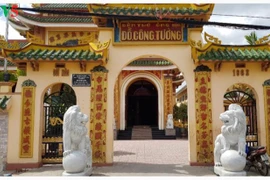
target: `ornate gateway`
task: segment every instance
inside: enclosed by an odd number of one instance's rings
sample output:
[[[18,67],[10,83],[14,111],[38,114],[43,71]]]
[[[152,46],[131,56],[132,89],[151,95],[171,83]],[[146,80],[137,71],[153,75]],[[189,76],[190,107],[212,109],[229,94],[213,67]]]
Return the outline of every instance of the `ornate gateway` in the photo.
[[[42,163],[62,163],[63,151],[63,143],[62,136],[63,132],[62,128],[63,124],[63,117],[65,113],[69,107],[76,104],[76,97],[75,93],[71,87],[62,83],[61,90],[50,94],[46,94],[44,100],[44,127],[42,145]]]

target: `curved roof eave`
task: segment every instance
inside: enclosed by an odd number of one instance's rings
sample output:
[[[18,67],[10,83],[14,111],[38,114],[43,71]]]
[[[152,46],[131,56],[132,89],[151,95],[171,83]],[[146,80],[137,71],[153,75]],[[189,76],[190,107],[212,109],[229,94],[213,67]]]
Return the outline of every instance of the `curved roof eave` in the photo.
[[[47,27],[78,27],[78,25],[81,27],[97,27],[97,25],[93,23],[58,23],[60,22],[54,23],[43,23],[35,21],[33,21],[19,15],[15,18],[19,18],[18,19],[24,22],[24,24],[29,24],[33,26],[34,24],[34,26]]]
[[[20,26],[16,24],[11,21],[9,21],[9,24],[15,29],[19,31],[27,31],[31,28]]]

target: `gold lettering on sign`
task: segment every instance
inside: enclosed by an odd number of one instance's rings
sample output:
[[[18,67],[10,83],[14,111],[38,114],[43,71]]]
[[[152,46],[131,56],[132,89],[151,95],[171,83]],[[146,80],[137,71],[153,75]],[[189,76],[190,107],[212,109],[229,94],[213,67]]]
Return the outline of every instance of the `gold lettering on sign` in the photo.
[[[120,26],[121,28],[120,34],[121,40],[122,41],[181,41],[182,39],[182,26],[178,24],[176,24],[172,22],[166,22],[162,23],[158,22],[153,22],[149,23],[143,22],[137,22],[129,23],[122,22]]]

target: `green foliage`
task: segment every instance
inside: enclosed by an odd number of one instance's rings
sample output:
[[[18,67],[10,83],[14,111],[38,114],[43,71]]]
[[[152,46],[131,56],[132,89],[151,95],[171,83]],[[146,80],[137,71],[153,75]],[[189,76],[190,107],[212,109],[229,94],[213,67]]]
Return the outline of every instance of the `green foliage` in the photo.
[[[26,72],[23,70],[16,69],[18,70],[16,71],[8,71],[8,72],[10,75],[10,81],[17,82],[19,76],[26,76]],[[4,81],[4,76],[5,72],[4,71],[0,71],[0,81]]]
[[[182,103],[179,108],[177,105],[174,105],[173,110],[173,116],[175,120],[179,120],[179,119],[185,122],[186,122],[188,118],[187,105],[188,104]]]
[[[24,70],[17,69],[17,76],[26,76],[26,71]]]
[[[182,103],[179,108],[179,115],[180,119],[184,121],[185,122],[186,122],[188,118],[188,116],[187,112],[188,114],[187,109],[187,104]]]
[[[16,82],[18,79],[17,78],[17,74],[13,72],[8,72],[10,75],[10,81]],[[4,81],[4,76],[5,72],[4,71],[0,71],[0,81]]]
[[[245,38],[250,45],[256,45],[256,40],[257,42],[258,38],[255,31],[254,31],[249,34],[251,35],[245,35]]]
[[[176,120],[180,119],[180,116],[179,107],[175,104],[173,108],[173,116],[174,120]]]

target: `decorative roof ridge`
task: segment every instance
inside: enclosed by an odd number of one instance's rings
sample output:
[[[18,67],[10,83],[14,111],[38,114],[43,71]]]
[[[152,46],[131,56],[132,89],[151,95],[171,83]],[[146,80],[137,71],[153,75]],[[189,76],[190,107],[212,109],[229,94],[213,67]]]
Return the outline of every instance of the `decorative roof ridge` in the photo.
[[[205,38],[206,44],[202,44],[201,40],[197,41],[198,42],[191,40],[191,38],[190,37],[189,43],[191,47],[191,54],[192,58],[194,61],[194,63],[198,63],[202,58],[202,54],[208,54],[214,51],[222,51],[228,49],[226,50],[233,51],[243,51],[264,50],[269,51],[270,47],[269,44],[266,43],[253,45],[229,45],[221,44],[221,41],[214,37],[206,33],[205,34]],[[264,40],[259,42],[263,42],[269,38],[270,36],[267,36],[262,39]],[[215,58],[217,58],[215,53]]]
[[[259,39],[254,43],[258,44],[269,44],[270,42],[270,34],[268,35],[267,35]]]
[[[114,3],[92,3],[88,5],[92,6],[90,5],[100,6],[104,6],[102,7],[108,6],[106,7],[111,6],[139,6],[141,5],[150,6],[154,5],[159,6],[172,6],[181,5],[188,6],[188,5],[193,8],[198,8],[198,7],[202,8],[203,7],[207,7],[212,5],[212,6],[215,4],[211,3],[205,3],[201,4],[191,3],[192,4],[186,3],[158,3],[159,4],[153,3],[142,3],[144,4],[138,3],[120,3],[122,4]]]
[[[199,51],[206,51],[208,48],[213,47],[223,47],[240,48],[244,48],[251,47],[249,48],[256,47],[261,47],[266,46],[264,47],[269,47],[270,39],[270,34],[266,36],[265,36],[257,41],[256,40],[257,44],[253,45],[245,44],[247,45],[240,44],[242,45],[237,44],[231,45],[233,44],[221,44],[221,40],[205,32],[204,34],[204,38],[206,42],[206,44],[203,44],[201,40],[197,41],[197,42],[191,39],[189,41],[189,45],[190,43],[191,47],[196,49]]]
[[[83,9],[87,10],[87,3],[66,3],[68,4],[60,3],[43,3],[45,4],[38,4],[40,5],[35,4],[34,7],[34,8],[39,9],[78,9],[82,10]]]
[[[27,16],[33,17],[46,18],[56,18],[71,17],[78,17],[85,18],[89,18],[88,16],[84,16],[68,15],[60,15],[62,14],[55,16],[45,16],[41,14],[43,13],[39,13],[33,14],[35,13],[30,13],[20,10],[19,12],[18,10],[18,14],[24,17]]]
[[[207,21],[212,13],[214,6],[214,4],[205,4],[201,5],[187,4],[157,4],[151,3],[153,4],[88,4],[88,8],[89,12],[93,12],[99,14],[122,14],[127,15],[127,14],[139,16],[145,15],[150,16],[154,16],[158,15],[175,17],[182,16],[204,16],[204,20],[205,18]]]
[[[39,13],[37,14],[28,13],[20,10],[18,13],[18,19],[23,22],[26,21],[24,19],[29,20],[34,22],[29,23],[35,25],[36,21],[38,23],[93,23],[92,17],[88,16],[80,16],[68,15],[50,16],[45,16]],[[23,19],[21,18],[25,18]]]
[[[17,20],[16,20],[13,18],[9,18],[9,21],[12,23],[17,24],[15,25],[20,26],[26,28],[27,28],[21,21]]]

